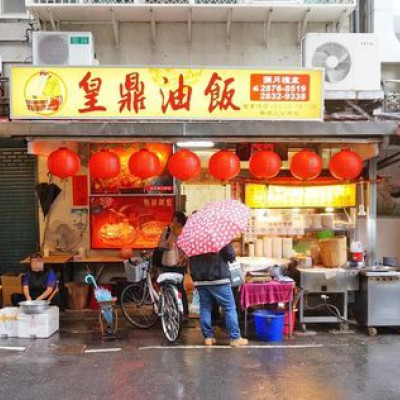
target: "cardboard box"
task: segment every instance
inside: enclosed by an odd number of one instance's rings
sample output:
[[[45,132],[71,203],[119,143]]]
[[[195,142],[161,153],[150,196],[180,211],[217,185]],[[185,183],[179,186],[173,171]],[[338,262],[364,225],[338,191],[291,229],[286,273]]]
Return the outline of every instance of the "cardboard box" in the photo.
[[[1,275],[2,289],[2,300],[3,306],[11,306],[11,296],[16,293],[23,294],[22,286],[22,282],[23,274],[19,274],[17,275]]]
[[[21,312],[18,315],[18,338],[47,338],[59,330],[59,308],[56,306],[51,306],[45,313],[39,314],[25,314]]]
[[[2,292],[2,300],[3,306],[10,306],[12,305],[11,300],[11,296],[16,293],[22,294],[23,293],[22,288],[21,286],[14,286],[16,287],[11,286],[9,287],[3,287]]]
[[[21,286],[22,288],[22,278],[24,274],[21,273],[17,275],[5,274],[1,275],[1,279],[2,285],[3,287],[10,286]]]

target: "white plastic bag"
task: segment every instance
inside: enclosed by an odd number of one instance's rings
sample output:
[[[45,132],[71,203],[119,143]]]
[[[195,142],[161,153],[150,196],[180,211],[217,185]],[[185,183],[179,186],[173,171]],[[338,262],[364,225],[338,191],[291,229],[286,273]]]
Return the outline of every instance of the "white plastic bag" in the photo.
[[[236,261],[228,263],[231,276],[230,278],[232,287],[237,287],[243,285],[245,282],[245,274],[243,270],[242,269],[240,262]]]
[[[190,306],[190,313],[198,315],[200,312],[200,304],[199,295],[197,289],[194,289],[193,293],[193,297],[192,302]]]

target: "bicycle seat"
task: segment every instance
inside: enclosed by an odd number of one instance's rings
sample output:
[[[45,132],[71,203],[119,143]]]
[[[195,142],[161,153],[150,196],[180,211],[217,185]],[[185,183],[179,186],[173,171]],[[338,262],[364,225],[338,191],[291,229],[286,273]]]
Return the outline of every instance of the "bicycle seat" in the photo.
[[[179,273],[175,273],[169,272],[167,273],[163,273],[159,275],[157,279],[157,283],[161,284],[163,283],[170,282],[176,284],[178,284],[182,282],[183,280],[183,275]]]

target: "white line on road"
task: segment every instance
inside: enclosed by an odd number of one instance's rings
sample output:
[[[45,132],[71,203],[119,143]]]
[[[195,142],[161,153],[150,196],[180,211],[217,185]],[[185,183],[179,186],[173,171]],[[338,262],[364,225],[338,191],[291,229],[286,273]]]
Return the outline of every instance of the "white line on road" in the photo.
[[[121,348],[105,348],[103,349],[88,349],[84,350],[84,353],[97,353],[114,352],[119,352],[123,349]]]
[[[337,347],[348,346],[346,345],[334,345],[312,344],[308,345],[304,344],[294,345],[277,345],[251,345],[240,347],[243,349],[289,349],[301,349],[316,348],[333,347]],[[187,345],[189,346],[181,345],[174,346],[155,346],[139,347],[138,350],[152,350],[156,349],[171,350],[176,350],[199,349],[231,349],[232,347],[228,345],[216,345],[212,346],[196,345]]]
[[[0,346],[0,350],[1,350],[13,351],[22,352],[26,350],[26,347],[7,346]]]

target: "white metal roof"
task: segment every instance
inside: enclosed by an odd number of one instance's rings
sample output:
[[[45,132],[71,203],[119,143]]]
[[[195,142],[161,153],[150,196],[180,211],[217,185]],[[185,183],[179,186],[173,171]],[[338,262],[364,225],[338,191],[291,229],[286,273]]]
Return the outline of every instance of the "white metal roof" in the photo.
[[[299,22],[304,20],[306,13],[308,23],[320,23],[339,22],[344,16],[348,16],[355,8],[355,0],[346,0],[342,2],[333,4],[309,4],[302,0],[298,2],[274,1],[256,1],[249,4],[111,4],[87,3],[81,4],[47,3],[47,0],[26,0],[26,7],[34,16],[46,21],[51,21],[52,17],[55,21],[82,21],[89,22],[94,21],[111,21],[113,13],[118,22],[152,22],[152,11],[156,22],[187,22],[190,9],[192,22],[226,22],[229,14],[232,9],[231,22],[265,22],[272,9],[272,22]]]

